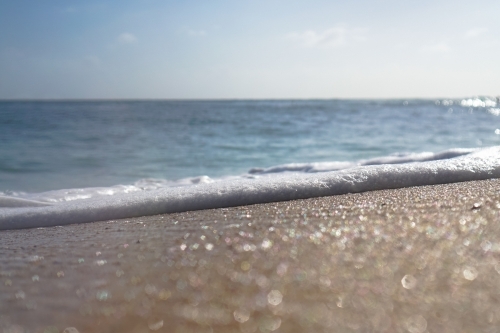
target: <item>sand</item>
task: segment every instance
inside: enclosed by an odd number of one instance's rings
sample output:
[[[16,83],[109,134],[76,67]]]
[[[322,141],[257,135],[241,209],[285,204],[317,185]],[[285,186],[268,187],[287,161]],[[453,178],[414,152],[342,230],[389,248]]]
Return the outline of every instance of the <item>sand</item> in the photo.
[[[0,332],[125,332],[471,332],[497,332],[500,325],[500,180],[471,182],[378,191],[232,208],[208,210],[47,228],[6,231],[0,231]]]

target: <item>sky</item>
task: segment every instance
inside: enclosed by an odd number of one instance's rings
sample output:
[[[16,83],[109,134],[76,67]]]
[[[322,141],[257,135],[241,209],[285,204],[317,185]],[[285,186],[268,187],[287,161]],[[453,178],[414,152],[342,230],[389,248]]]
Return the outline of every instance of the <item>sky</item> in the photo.
[[[0,99],[277,99],[300,98],[415,98],[464,97],[480,95],[500,96],[500,0],[457,1],[453,0],[352,0],[348,1],[242,0],[233,1],[215,0],[117,0],[103,1],[43,0],[0,0]]]

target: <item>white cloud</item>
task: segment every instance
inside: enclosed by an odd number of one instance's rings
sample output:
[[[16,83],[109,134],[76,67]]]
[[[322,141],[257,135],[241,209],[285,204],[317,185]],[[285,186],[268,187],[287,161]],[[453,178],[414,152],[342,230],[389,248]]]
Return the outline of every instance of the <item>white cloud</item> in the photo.
[[[202,37],[207,35],[207,32],[204,30],[195,30],[189,29],[188,31],[188,35],[198,37]]]
[[[301,33],[294,32],[287,35],[287,39],[289,39],[298,42],[301,46],[311,48],[315,47],[324,48],[333,48],[345,45],[348,40],[354,40],[361,41],[366,39],[363,34],[365,30],[361,29],[349,29],[342,27],[333,27],[321,32],[317,32],[313,30],[308,30]]]
[[[484,27],[477,27],[469,30],[464,34],[464,38],[469,39],[475,38],[488,32],[488,28]]]
[[[86,65],[94,67],[96,66],[100,66],[101,64],[101,59],[95,56],[85,56],[83,60]]]
[[[447,53],[452,50],[451,49],[448,44],[447,44],[443,42],[441,43],[440,43],[429,45],[424,45],[421,49],[422,52],[427,53],[435,54],[436,53]]]
[[[136,36],[130,33],[122,33],[122,34],[118,36],[118,42],[122,44],[132,44],[137,42],[138,40]]]

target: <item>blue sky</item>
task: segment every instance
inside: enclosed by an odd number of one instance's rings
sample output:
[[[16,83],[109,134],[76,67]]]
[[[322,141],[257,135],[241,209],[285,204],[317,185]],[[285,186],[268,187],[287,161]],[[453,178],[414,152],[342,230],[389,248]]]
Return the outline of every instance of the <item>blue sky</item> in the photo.
[[[126,0],[114,1],[54,1],[0,0],[0,99],[103,98],[167,98],[171,99],[212,98],[367,98],[458,97],[478,95],[500,95],[500,0],[454,1],[356,0],[350,1],[294,0],[186,1]]]

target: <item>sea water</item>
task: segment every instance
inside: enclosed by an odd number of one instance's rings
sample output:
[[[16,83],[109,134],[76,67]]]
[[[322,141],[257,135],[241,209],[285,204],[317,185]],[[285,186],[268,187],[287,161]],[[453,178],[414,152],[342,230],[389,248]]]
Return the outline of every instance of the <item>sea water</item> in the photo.
[[[212,208],[388,188],[500,177],[500,171],[500,119],[500,109],[496,98],[477,98],[426,100],[287,100],[265,101],[80,101],[0,102],[0,228],[41,226],[137,216],[196,209]]]

